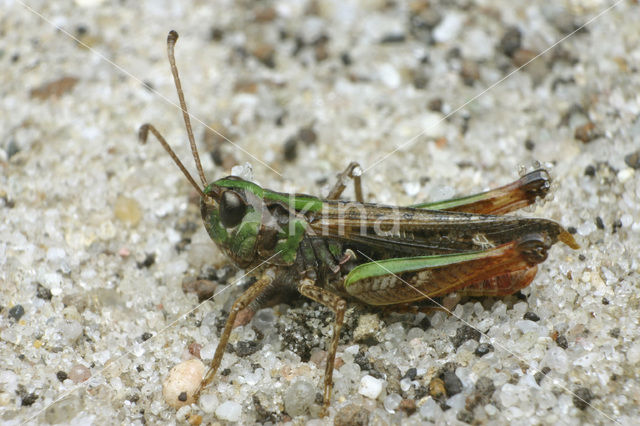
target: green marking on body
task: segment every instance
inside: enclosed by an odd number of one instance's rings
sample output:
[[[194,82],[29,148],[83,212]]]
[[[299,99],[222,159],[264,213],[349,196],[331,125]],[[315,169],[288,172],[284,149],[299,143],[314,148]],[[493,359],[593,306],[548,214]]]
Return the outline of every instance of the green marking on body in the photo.
[[[285,239],[278,242],[276,246],[276,251],[279,251],[282,259],[289,264],[295,262],[298,247],[304,236],[306,231],[306,222],[294,219],[293,222],[290,222],[289,227],[293,224],[293,233],[287,234],[286,231],[279,233],[279,237]]]
[[[226,179],[223,178],[210,184],[205,191],[212,185],[229,188],[235,188],[247,190],[251,192],[259,198],[283,202],[297,210],[303,210],[313,212],[321,211],[323,206],[322,200],[315,197],[289,194],[284,194],[264,189],[258,185],[249,181]]]
[[[412,272],[430,268],[439,267],[484,258],[493,254],[493,251],[478,251],[464,254],[440,255],[388,259],[375,262],[371,262],[360,265],[355,268],[349,273],[345,279],[344,284],[345,289],[355,282],[365,279],[379,277],[393,274],[397,275],[407,272]]]
[[[415,204],[408,207],[435,210],[445,210],[455,208],[464,205],[473,203],[484,200],[490,198],[486,196],[487,192],[482,192],[484,193],[452,199],[434,202],[423,203]]]

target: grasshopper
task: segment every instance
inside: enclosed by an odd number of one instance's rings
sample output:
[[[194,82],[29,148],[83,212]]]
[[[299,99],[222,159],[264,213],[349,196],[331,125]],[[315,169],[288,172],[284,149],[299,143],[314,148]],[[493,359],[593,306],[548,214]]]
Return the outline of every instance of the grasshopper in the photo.
[[[556,222],[547,219],[512,217],[504,214],[531,204],[546,195],[550,188],[550,177],[544,169],[535,170],[506,186],[465,197],[404,207],[390,206],[364,202],[358,163],[352,163],[338,177],[338,181],[325,199],[303,194],[288,194],[269,190],[236,176],[230,176],[208,183],[201,165],[174,56],[174,48],[179,35],[172,30],[167,37],[168,56],[193,156],[202,185],[198,185],[158,130],[151,124],[141,125],[139,136],[143,143],[152,132],[200,196],[201,215],[207,232],[222,252],[242,269],[256,268],[258,279],[233,304],[209,368],[196,393],[196,398],[203,389],[212,382],[220,364],[238,313],[245,308],[254,308],[270,293],[292,289],[304,296],[331,309],[335,315],[332,338],[328,346],[324,381],[322,414],[326,414],[331,400],[332,378],[336,353],[348,299],[375,306],[393,305],[401,307],[413,302],[454,293],[472,296],[502,296],[511,294],[529,285],[537,272],[537,265],[545,260],[551,246],[560,240],[575,250],[579,247],[572,235]],[[339,200],[350,178],[355,187],[355,202]]]

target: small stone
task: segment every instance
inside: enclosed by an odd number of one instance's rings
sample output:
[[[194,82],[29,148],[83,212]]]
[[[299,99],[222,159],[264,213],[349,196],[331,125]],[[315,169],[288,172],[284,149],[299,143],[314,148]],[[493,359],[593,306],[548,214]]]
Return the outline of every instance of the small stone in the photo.
[[[10,309],[8,313],[9,317],[13,319],[17,322],[21,319],[25,312],[23,306],[18,304],[19,305],[16,305],[11,308]]]
[[[474,355],[481,357],[494,350],[493,346],[491,344],[485,343],[480,343],[474,352]]]
[[[38,398],[38,397],[39,396],[34,393],[29,393],[22,398],[21,403],[22,406],[29,406],[33,405]]]
[[[185,278],[182,283],[182,289],[184,293],[193,293],[197,294],[199,303],[209,299],[214,295],[219,285],[210,280],[205,279],[201,279]]]
[[[591,165],[588,165],[585,169],[584,174],[585,176],[594,177],[596,172],[596,170],[595,166]]]
[[[221,420],[224,420],[234,422],[239,422],[242,412],[242,406],[238,403],[234,401],[226,401],[219,406],[215,411],[216,416]]]
[[[353,338],[354,342],[361,343],[376,344],[378,343],[377,334],[381,330],[382,324],[377,314],[366,314],[360,316],[358,320],[358,324],[353,333]]]
[[[543,379],[551,370],[549,367],[543,367],[542,370],[535,373],[534,378],[537,384],[540,385],[540,384]]]
[[[425,402],[419,409],[419,413],[422,418],[428,421],[434,422],[438,420],[442,416],[443,412],[439,404],[432,398],[428,398]]]
[[[510,27],[503,36],[500,41],[499,46],[500,51],[507,56],[512,57],[515,52],[521,47],[522,35],[520,30],[516,27]]]
[[[640,150],[627,154],[624,158],[625,165],[626,164],[631,168],[636,170],[640,169]]]
[[[370,412],[364,408],[358,405],[354,404],[349,404],[339,410],[334,419],[334,426],[367,426],[369,423]]]
[[[633,364],[632,365],[636,364],[640,362],[640,343],[635,343],[627,350],[626,357],[629,363]]]
[[[315,401],[315,397],[316,391],[314,385],[304,380],[297,380],[288,388],[284,396],[285,411],[292,417],[304,415],[308,413],[310,408]]]
[[[598,137],[598,133],[596,129],[595,124],[591,122],[586,123],[577,127],[574,132],[574,138],[583,142],[587,143]]]
[[[399,394],[395,393],[393,393],[388,395],[384,398],[383,405],[386,411],[390,413],[394,413],[397,408],[399,407],[401,402],[402,402],[402,398]]]
[[[535,143],[530,139],[527,139],[525,142],[525,149],[527,149],[529,151],[533,151],[535,147]]]
[[[479,341],[481,335],[480,331],[470,326],[466,325],[463,325],[456,330],[456,335],[451,339],[453,344],[456,349],[460,347],[462,344],[468,340],[474,340]]]
[[[454,371],[445,371],[441,376],[448,396],[452,396],[462,391],[463,387],[461,380],[457,376]]]
[[[148,332],[144,332],[141,336],[141,340],[144,341],[145,341],[153,337],[153,334]]]
[[[136,266],[137,266],[138,269],[148,268],[152,266],[155,262],[156,257],[154,253],[151,253],[146,255],[145,259],[141,262],[137,262]]]
[[[141,209],[139,204],[137,200],[122,196],[120,196],[115,200],[114,211],[114,216],[121,221],[133,226],[137,225],[142,217]]]
[[[417,408],[415,400],[411,399],[403,399],[400,404],[398,408],[408,414],[409,416],[415,412]]]
[[[66,372],[62,371],[58,371],[56,374],[57,379],[61,382],[62,382],[68,378],[68,376]]]
[[[68,378],[76,384],[81,383],[85,381],[91,377],[91,373],[90,369],[80,364],[74,364],[71,368],[68,374]]]
[[[403,378],[407,378],[411,380],[413,380],[416,378],[417,374],[417,369],[414,367],[408,369],[403,377]]]
[[[213,413],[218,405],[218,401],[215,395],[211,394],[204,394],[199,397],[198,403],[199,407],[207,414]]]
[[[297,138],[291,137],[285,141],[283,149],[283,155],[285,160],[290,162],[294,161],[297,157]]]
[[[524,314],[523,319],[532,321],[536,322],[540,320],[540,318],[536,313],[529,311]]]
[[[383,387],[383,380],[378,379],[370,375],[365,375],[361,380],[358,392],[362,395],[371,399],[377,399],[382,391]]]
[[[177,409],[185,405],[191,404],[195,402],[194,395],[199,386],[205,371],[205,366],[199,359],[195,358],[180,363],[173,367],[163,383],[163,396],[168,405]]]
[[[243,357],[248,356],[256,352],[260,349],[261,345],[254,341],[239,341],[235,347],[235,352],[239,357]]]
[[[317,136],[312,126],[305,126],[307,127],[303,127],[298,130],[297,138],[301,141],[307,145],[310,145],[316,142],[317,138]]]
[[[439,399],[446,398],[447,395],[445,386],[444,381],[440,378],[435,377],[430,381],[429,386],[429,395],[434,399]]]
[[[576,408],[583,410],[588,407],[590,403],[594,396],[589,389],[585,387],[582,387],[577,389],[574,393],[573,399],[573,403]]]
[[[52,294],[50,290],[39,283],[37,283],[36,297],[40,298],[44,300],[50,301],[52,297]]]
[[[464,14],[452,12],[446,15],[433,30],[432,35],[435,41],[439,43],[444,43],[453,40],[458,35],[464,24]]]
[[[561,348],[563,349],[567,349],[568,347],[568,343],[567,338],[563,335],[559,335],[556,340],[556,344]]]

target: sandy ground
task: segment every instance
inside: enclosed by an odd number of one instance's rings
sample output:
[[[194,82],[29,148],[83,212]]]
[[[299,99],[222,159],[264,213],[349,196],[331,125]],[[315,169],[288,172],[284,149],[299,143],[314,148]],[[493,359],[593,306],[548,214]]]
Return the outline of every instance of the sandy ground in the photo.
[[[369,424],[467,423],[494,424],[632,424],[640,415],[639,249],[640,245],[640,56],[639,9],[635,1],[597,1],[532,2],[514,8],[513,2],[260,1],[109,2],[97,0],[56,2],[3,0],[0,10],[0,424],[139,424],[243,422]],[[338,351],[340,362],[329,418],[317,419],[324,343],[331,329],[331,314],[315,304],[289,298],[233,332],[230,352],[205,401],[176,411],[162,399],[162,382],[171,367],[197,353],[206,363],[211,357],[229,304],[249,282],[214,248],[200,222],[197,194],[158,144],[138,145],[137,128],[151,121],[165,134],[189,169],[193,170],[166,56],[166,34],[178,30],[177,58],[208,180],[230,174],[232,166],[250,162],[257,183],[279,191],[326,194],[335,177],[352,159],[361,163],[367,200],[400,205],[470,193],[510,182],[537,161],[549,166],[554,180],[552,197],[523,212],[571,227],[582,249],[554,246],[530,288],[504,300],[471,300],[457,306],[452,314],[385,314],[352,307]],[[183,292],[182,283],[197,277],[209,277],[220,295],[200,306],[196,294]],[[562,39],[557,46],[518,72],[519,67]],[[223,134],[228,142],[205,130],[204,124]]]

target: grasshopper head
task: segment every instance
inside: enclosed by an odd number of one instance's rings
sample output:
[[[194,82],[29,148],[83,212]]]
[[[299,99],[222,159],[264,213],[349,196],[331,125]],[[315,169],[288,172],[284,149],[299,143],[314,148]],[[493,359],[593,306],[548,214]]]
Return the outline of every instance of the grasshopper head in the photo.
[[[247,268],[258,260],[270,255],[275,247],[279,231],[279,225],[269,210],[262,197],[264,190],[256,184],[234,176],[230,176],[218,180],[206,186],[204,190],[204,197],[201,197],[201,215],[206,229],[209,235],[222,251],[240,267]]]

